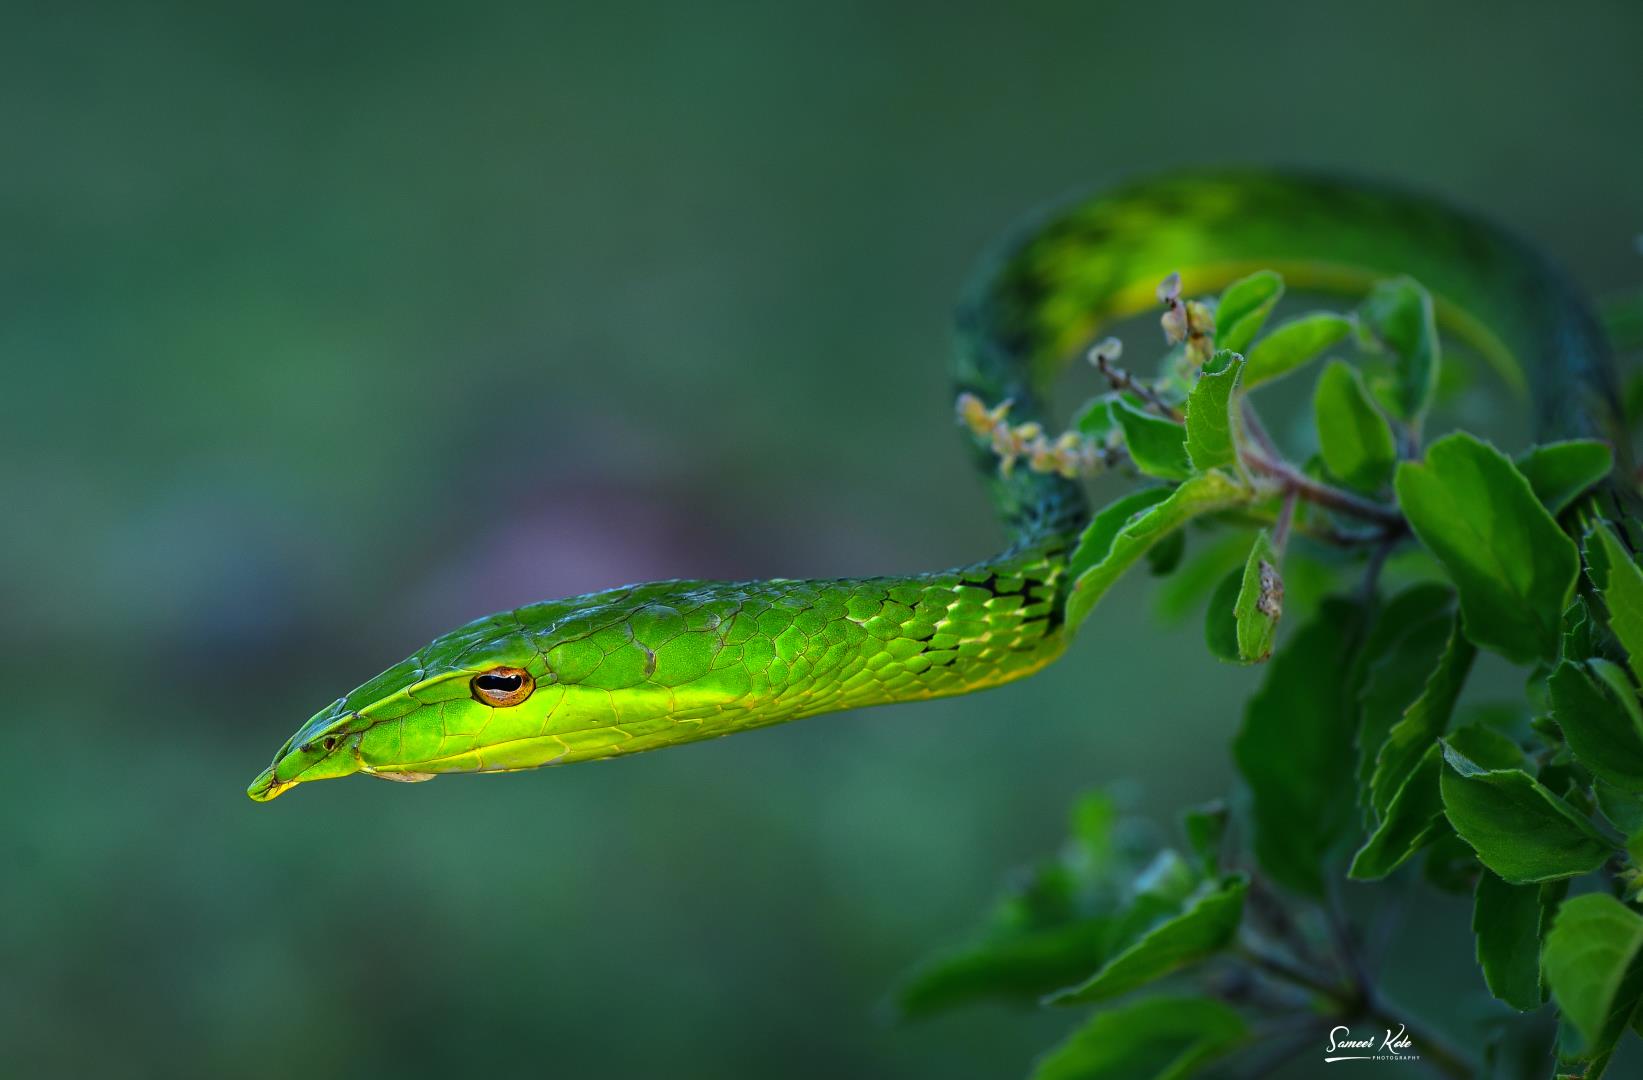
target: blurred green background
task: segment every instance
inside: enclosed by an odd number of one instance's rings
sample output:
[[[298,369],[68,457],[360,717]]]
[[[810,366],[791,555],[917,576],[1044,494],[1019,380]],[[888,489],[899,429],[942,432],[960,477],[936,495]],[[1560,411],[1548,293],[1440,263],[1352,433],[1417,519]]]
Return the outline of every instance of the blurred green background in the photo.
[[[7,509],[0,591],[8,754],[0,776],[0,1069],[13,1076],[546,1075],[573,1077],[1008,1077],[1077,1018],[980,1009],[900,1030],[876,1014],[898,972],[972,926],[1006,869],[1054,848],[1076,791],[1125,780],[1161,819],[1230,785],[1227,744],[1256,674],[1215,665],[1194,627],[1160,629],[1138,579],[1113,596],[1067,660],[1030,682],[972,698],[848,714],[602,766],[405,786],[350,779],[256,806],[242,789],[301,719],[437,633],[499,607],[654,577],[885,574],[954,564],[992,551],[1000,535],[958,448],[945,381],[948,309],[973,258],[1011,220],[1048,198],[1124,174],[1190,162],[1306,163],[1393,177],[1442,192],[1517,225],[1595,290],[1637,280],[1643,213],[1643,6],[1618,2],[1559,4],[935,4],[271,5],[9,4],[0,39],[0,358],[0,495]],[[1463,1025],[1481,995],[1462,903],[1432,903],[1386,957],[1388,979]]]

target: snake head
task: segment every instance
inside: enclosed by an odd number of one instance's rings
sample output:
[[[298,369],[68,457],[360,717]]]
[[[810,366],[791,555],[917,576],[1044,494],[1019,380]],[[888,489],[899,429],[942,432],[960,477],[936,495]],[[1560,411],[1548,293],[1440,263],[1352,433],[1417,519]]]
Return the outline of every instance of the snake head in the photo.
[[[389,780],[419,781],[443,772],[500,770],[548,763],[534,757],[561,755],[564,746],[542,740],[549,716],[565,695],[536,641],[526,634],[515,611],[480,619],[442,637],[316,713],[284,745],[247,790],[253,801],[269,801],[299,783],[359,773]]]

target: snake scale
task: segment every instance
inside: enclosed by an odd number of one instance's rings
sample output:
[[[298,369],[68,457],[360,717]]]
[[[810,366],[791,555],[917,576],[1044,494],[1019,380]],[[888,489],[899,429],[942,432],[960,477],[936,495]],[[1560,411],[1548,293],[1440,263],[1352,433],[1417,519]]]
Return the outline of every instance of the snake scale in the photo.
[[[1028,676],[1057,658],[1068,646],[1066,560],[1090,513],[1078,482],[1021,468],[1002,475],[986,441],[971,435],[971,448],[1011,539],[1002,554],[967,566],[911,576],[827,580],[663,581],[532,604],[478,619],[437,639],[317,713],[286,742],[248,789],[253,800],[267,801],[302,782],[359,773],[409,782],[447,773],[512,771],[626,755],[843,709],[968,693]],[[1272,268],[1301,290],[1359,294],[1380,278],[1407,273],[1435,296],[1440,325],[1484,356],[1507,381],[1532,393],[1542,437],[1594,436],[1611,440],[1625,461],[1608,346],[1582,298],[1548,261],[1503,230],[1426,196],[1305,173],[1185,172],[1128,183],[1048,211],[1016,230],[984,263],[959,304],[954,370],[956,389],[989,402],[1012,400],[1011,421],[1043,419],[1045,388],[1061,365],[1095,338],[1102,325],[1149,308],[1159,279],[1178,270],[1193,293],[1207,294],[1256,269]]]

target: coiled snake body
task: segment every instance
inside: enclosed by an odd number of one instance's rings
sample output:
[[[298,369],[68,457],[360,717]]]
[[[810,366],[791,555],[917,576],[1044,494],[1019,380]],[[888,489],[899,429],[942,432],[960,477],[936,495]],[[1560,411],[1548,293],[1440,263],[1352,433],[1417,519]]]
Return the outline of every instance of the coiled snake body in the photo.
[[[265,801],[301,782],[358,773],[414,781],[445,773],[511,771],[629,754],[847,708],[967,693],[1030,675],[1058,657],[1068,644],[1066,559],[1089,513],[1077,482],[1020,468],[1001,475],[989,445],[972,437],[972,450],[1012,539],[1003,554],[968,566],[913,576],[831,580],[667,581],[532,604],[477,620],[432,642],[315,715],[282,747],[248,792]],[[959,306],[956,387],[988,402],[1012,400],[1011,421],[1040,418],[1044,388],[1061,363],[1091,341],[1104,323],[1147,309],[1159,279],[1178,270],[1195,293],[1211,292],[1256,269],[1273,268],[1299,289],[1363,293],[1375,279],[1407,273],[1436,297],[1439,322],[1535,399],[1542,435],[1607,437],[1624,457],[1605,339],[1578,295],[1550,264],[1508,234],[1435,201],[1407,193],[1312,176],[1232,172],[1182,174],[1129,184],[1064,207],[1026,225],[985,264]]]

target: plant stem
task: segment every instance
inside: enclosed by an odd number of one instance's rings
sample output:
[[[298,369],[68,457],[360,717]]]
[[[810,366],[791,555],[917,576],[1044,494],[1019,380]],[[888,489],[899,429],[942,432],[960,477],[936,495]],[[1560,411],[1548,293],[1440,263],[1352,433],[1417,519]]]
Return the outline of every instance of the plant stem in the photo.
[[[1468,1080],[1475,1075],[1476,1064],[1446,1040],[1429,1029],[1412,1024],[1380,998],[1373,998],[1366,1003],[1365,1014],[1387,1030],[1403,1027],[1406,1035],[1414,1045],[1422,1060],[1444,1075],[1462,1080]]]
[[[1274,530],[1272,541],[1275,551],[1281,556],[1286,549],[1294,519],[1295,507],[1298,496],[1297,491],[1291,490],[1286,493]]]
[[[1335,1017],[1345,1020],[1367,1018],[1389,1031],[1402,1027],[1422,1059],[1444,1075],[1463,1080],[1474,1076],[1474,1065],[1464,1054],[1428,1028],[1410,1023],[1404,1014],[1378,995],[1367,982],[1349,987],[1332,983],[1324,976],[1304,969],[1284,959],[1240,943],[1237,954],[1263,972],[1312,992],[1328,1002]]]
[[[1180,411],[1165,401],[1150,387],[1134,379],[1128,371],[1112,364],[1104,354],[1096,352],[1093,357],[1096,367],[1115,390],[1132,392],[1143,399],[1150,406],[1166,418],[1176,422],[1181,422],[1183,417]]]
[[[1245,454],[1244,459],[1251,469],[1279,481],[1286,491],[1292,491],[1309,501],[1344,514],[1375,522],[1390,531],[1401,532],[1405,525],[1404,517],[1395,507],[1362,497],[1352,492],[1323,483],[1305,475],[1287,462],[1270,459],[1262,455],[1251,452]]]
[[[1307,476],[1286,460],[1267,430],[1249,400],[1245,397],[1240,405],[1243,426],[1256,448],[1243,450],[1242,457],[1251,470],[1278,480],[1286,491],[1341,513],[1375,522],[1383,526],[1389,535],[1400,533],[1406,528],[1405,520],[1397,508],[1324,483]]]
[[[1297,966],[1282,958],[1242,943],[1237,948],[1238,955],[1259,969],[1277,978],[1308,990],[1326,999],[1333,1004],[1338,1012],[1356,1011],[1361,1003],[1356,1000],[1356,995],[1346,988],[1330,982],[1324,977]]]
[[[1386,533],[1371,551],[1364,575],[1362,586],[1362,592],[1365,606],[1373,613],[1378,595],[1378,582],[1386,561],[1396,542],[1396,534]]]
[[[1245,396],[1240,403],[1241,415],[1245,429],[1265,455],[1275,461],[1283,461],[1283,455],[1262,422],[1249,399]]]

